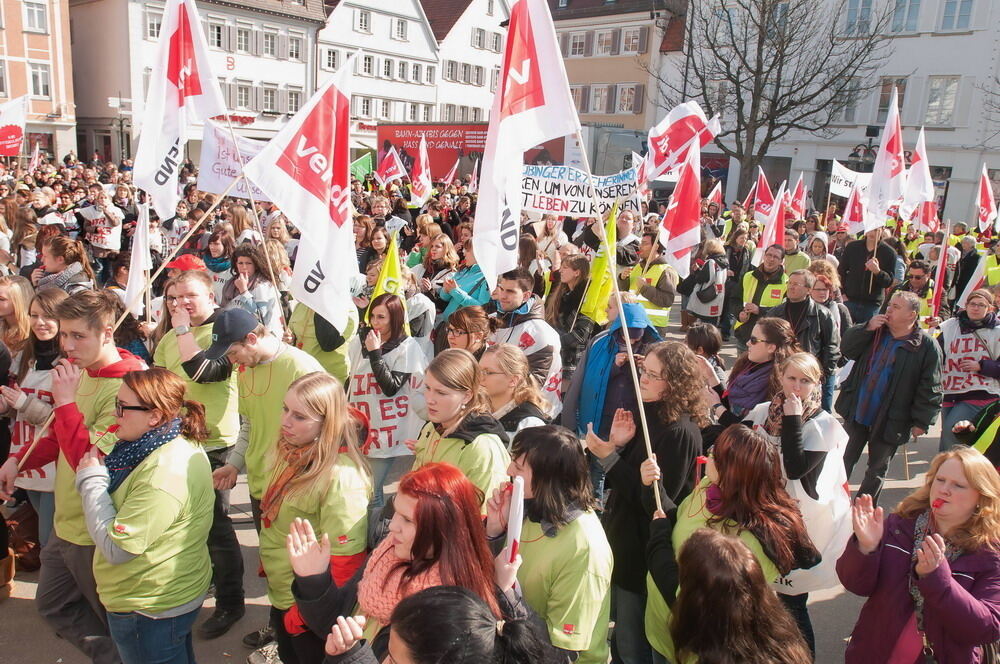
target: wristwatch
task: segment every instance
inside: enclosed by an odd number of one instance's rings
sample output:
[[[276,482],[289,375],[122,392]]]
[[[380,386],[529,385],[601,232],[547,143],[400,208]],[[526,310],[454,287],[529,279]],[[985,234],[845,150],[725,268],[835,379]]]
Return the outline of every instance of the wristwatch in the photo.
[[[186,325],[179,325],[174,328],[176,336],[178,336],[190,333],[190,327]]]

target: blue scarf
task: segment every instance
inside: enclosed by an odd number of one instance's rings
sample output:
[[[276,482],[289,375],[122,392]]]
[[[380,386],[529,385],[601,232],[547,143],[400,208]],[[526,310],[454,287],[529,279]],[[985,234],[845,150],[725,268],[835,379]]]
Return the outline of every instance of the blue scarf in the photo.
[[[231,262],[228,257],[222,256],[214,258],[207,254],[203,255],[203,261],[208,269],[215,273],[219,273],[229,271],[231,268]]]
[[[109,474],[110,482],[108,489],[109,494],[113,493],[125,480],[134,469],[140,465],[143,460],[160,447],[178,437],[181,429],[181,418],[176,418],[158,427],[148,431],[135,441],[119,441],[104,460]]]

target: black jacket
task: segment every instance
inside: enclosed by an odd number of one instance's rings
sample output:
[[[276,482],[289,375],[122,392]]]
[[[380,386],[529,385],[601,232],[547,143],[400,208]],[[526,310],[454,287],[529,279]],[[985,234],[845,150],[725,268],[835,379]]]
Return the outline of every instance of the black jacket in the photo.
[[[825,307],[817,304],[810,296],[805,299],[806,309],[800,320],[797,315],[793,321],[787,310],[788,304],[787,300],[769,310],[768,316],[783,319],[788,321],[796,335],[799,345],[803,351],[814,354],[819,362],[825,376],[832,375],[836,369],[840,356],[840,332],[829,310]]]
[[[576,287],[564,293],[558,305],[558,310],[553,328],[557,331],[560,337],[561,351],[561,358],[564,370],[574,371],[584,347],[593,335],[596,325],[593,320],[579,312],[588,282],[582,280]]]
[[[896,352],[890,380],[883,402],[874,422],[869,440],[880,440],[892,445],[899,445],[908,441],[912,426],[928,431],[933,424],[941,407],[940,377],[941,353],[937,343],[921,330],[914,329],[907,341]],[[890,332],[884,325],[876,331],[868,331],[865,324],[857,324],[845,331],[840,348],[846,358],[856,360],[851,372],[842,386],[836,405],[836,411],[848,424],[855,418],[860,387],[867,376],[873,351],[877,342]]]
[[[865,265],[872,256],[872,252],[867,249],[866,240],[862,239],[848,243],[839,259],[838,271],[842,285],[843,292],[848,300],[882,303],[884,290],[892,285],[897,256],[893,249],[883,242],[879,242],[873,256],[878,259],[880,271],[876,276],[866,269]]]

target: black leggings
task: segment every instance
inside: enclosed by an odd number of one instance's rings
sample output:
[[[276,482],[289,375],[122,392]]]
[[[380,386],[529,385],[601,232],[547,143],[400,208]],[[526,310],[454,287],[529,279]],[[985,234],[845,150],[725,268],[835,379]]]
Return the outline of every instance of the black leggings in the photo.
[[[807,607],[808,593],[796,595],[777,594],[795,621],[810,650],[813,660],[815,660],[815,639],[813,629]]]
[[[270,610],[270,621],[275,633],[279,656],[283,664],[321,664],[325,656],[325,639],[320,639],[313,632],[309,631],[296,635],[289,634],[285,629],[283,619],[286,612],[272,606]]]

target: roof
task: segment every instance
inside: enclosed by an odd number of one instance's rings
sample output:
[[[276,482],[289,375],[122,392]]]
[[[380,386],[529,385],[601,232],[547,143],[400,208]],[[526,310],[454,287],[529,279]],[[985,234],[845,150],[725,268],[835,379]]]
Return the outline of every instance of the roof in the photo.
[[[686,22],[686,16],[683,14],[671,16],[664,29],[659,51],[665,53],[683,51],[684,45]]]
[[[278,16],[297,18],[309,22],[325,23],[327,14],[323,0],[301,0],[301,2],[295,2],[287,0],[200,0],[199,4],[204,3],[252,11],[258,11]]]
[[[446,38],[457,21],[471,4],[472,0],[419,0],[422,6],[435,38],[440,43]]]
[[[666,9],[666,0],[614,0],[610,2],[603,0],[565,0],[565,7],[560,7],[560,0],[547,0],[553,17],[553,21],[642,12],[647,14],[654,9]]]

